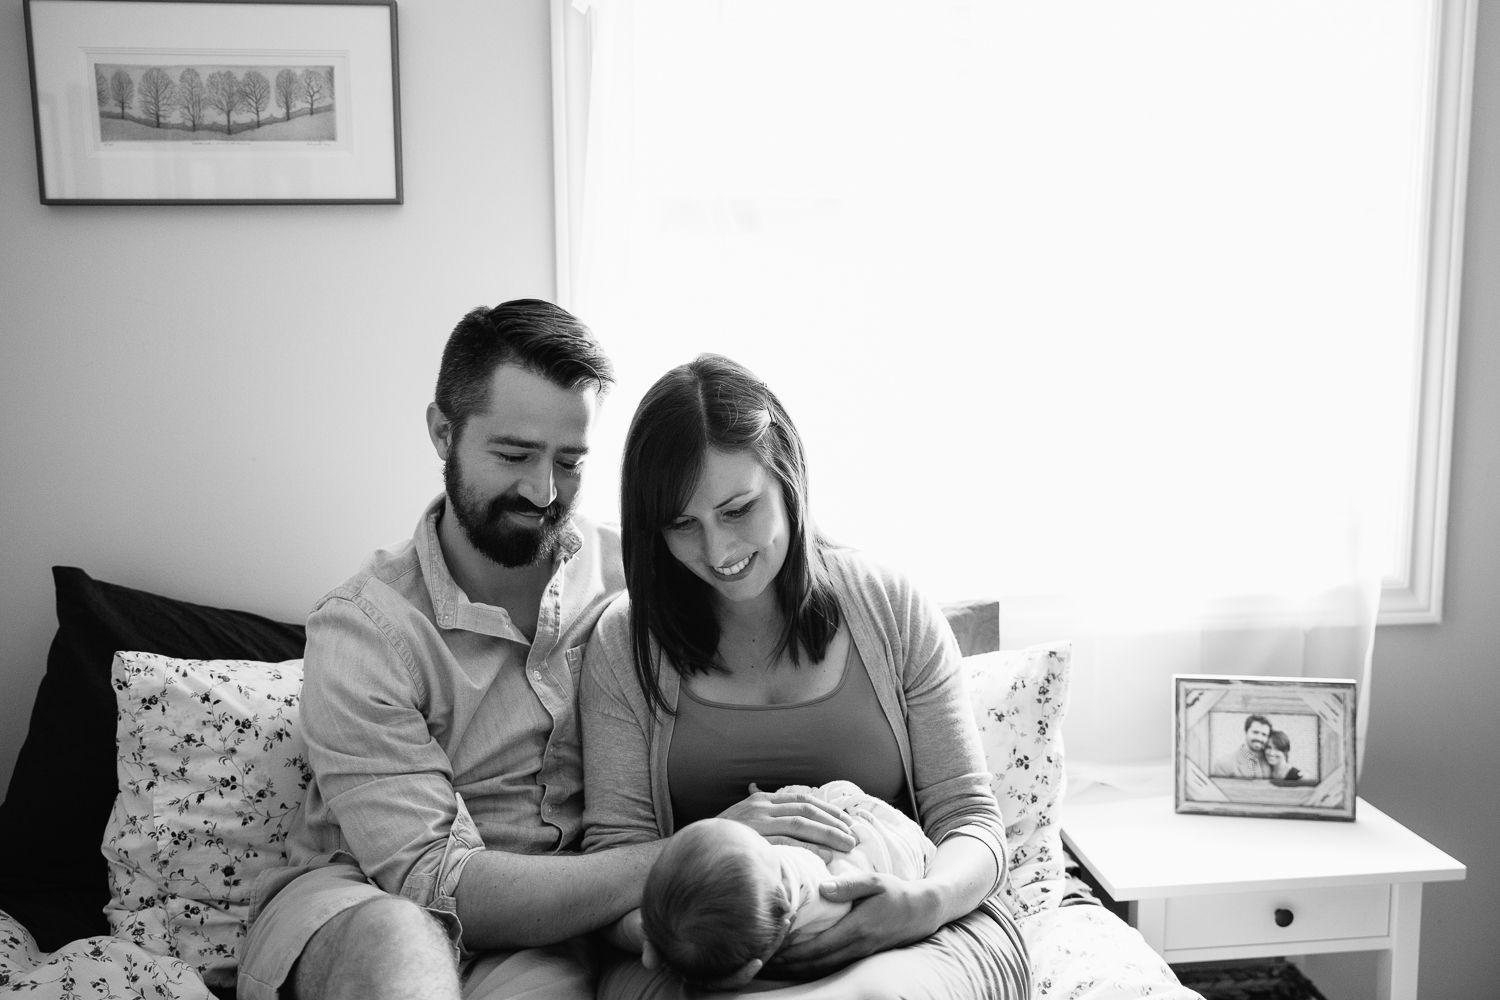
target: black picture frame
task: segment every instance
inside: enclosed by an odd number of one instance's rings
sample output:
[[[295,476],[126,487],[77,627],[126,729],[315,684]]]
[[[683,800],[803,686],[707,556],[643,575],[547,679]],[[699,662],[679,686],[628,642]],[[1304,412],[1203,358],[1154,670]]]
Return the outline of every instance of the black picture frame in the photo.
[[[43,205],[124,205],[403,204],[397,3],[392,0],[23,0],[40,196]]]

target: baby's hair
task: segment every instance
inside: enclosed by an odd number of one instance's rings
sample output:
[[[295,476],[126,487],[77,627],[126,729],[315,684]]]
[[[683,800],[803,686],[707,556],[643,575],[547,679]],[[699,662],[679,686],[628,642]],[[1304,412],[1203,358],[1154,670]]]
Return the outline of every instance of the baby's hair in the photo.
[[[784,938],[790,905],[779,888],[767,887],[757,875],[753,859],[740,852],[725,851],[724,845],[705,835],[697,836],[691,826],[680,833],[653,865],[645,884],[641,909],[644,933],[667,964],[692,986],[714,987],[754,959],[768,959]]]

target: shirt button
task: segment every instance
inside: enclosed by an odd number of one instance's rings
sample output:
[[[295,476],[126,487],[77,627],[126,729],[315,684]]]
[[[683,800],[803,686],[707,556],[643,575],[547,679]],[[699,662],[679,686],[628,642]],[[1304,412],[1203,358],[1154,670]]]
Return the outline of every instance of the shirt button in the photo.
[[[541,672],[535,668],[532,672],[533,679],[539,681],[541,678]]]

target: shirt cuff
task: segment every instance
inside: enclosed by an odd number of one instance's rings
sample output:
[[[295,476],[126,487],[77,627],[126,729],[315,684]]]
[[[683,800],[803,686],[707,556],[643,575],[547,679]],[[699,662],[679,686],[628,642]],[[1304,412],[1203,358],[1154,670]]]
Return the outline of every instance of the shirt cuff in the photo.
[[[955,828],[945,834],[939,842],[939,846],[954,836],[968,836],[981,842],[989,849],[995,859],[997,875],[989,890],[986,894],[986,898],[993,896],[1003,888],[1007,881],[1008,875],[1005,850],[1001,841],[997,838],[994,830],[980,824],[969,824]]]
[[[435,873],[413,871],[402,886],[401,895],[426,908],[456,915],[456,892],[465,866],[472,857],[486,849],[478,830],[461,796],[455,792],[456,812]]]

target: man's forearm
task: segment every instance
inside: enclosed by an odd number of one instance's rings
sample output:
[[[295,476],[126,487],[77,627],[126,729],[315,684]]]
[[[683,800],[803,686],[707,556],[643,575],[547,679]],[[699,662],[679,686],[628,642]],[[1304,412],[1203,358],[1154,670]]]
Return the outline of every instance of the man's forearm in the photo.
[[[535,856],[487,850],[474,856],[465,864],[456,894],[457,912],[463,927],[463,942],[471,950],[530,947],[554,943],[607,925],[638,906],[646,876],[665,841],[655,841],[587,855]]]

